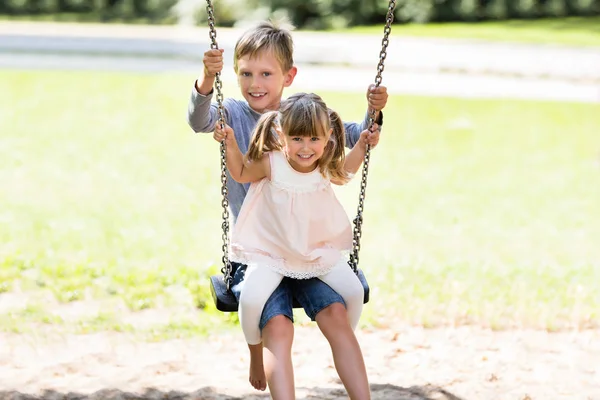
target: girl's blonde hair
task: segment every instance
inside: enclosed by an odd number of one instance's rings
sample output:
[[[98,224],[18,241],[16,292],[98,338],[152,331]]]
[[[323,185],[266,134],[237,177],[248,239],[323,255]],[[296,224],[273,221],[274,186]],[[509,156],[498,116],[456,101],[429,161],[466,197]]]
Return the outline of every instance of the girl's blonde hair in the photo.
[[[253,133],[248,151],[245,157],[246,161],[256,161],[262,158],[264,153],[272,151],[279,151],[283,150],[283,144],[275,130],[277,126],[287,137],[327,137],[329,130],[332,129],[332,133],[325,148],[323,155],[318,161],[319,170],[324,177],[344,183],[350,179],[348,172],[344,169],[345,153],[345,135],[343,122],[336,112],[328,108],[324,102],[318,95],[311,93],[299,93],[291,96],[287,99],[282,101],[280,111],[270,111],[261,116]]]

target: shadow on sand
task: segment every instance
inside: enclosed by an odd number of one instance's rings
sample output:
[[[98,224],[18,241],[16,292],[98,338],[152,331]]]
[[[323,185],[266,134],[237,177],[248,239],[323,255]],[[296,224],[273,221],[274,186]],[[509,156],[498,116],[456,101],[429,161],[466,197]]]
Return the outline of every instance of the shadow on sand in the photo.
[[[83,394],[71,392],[63,393],[51,390],[46,391],[39,395],[27,394],[16,391],[0,391],[0,400],[262,400],[271,399],[267,393],[250,393],[237,397],[223,394],[211,387],[206,387],[193,392],[163,391],[152,389],[147,389],[141,393],[133,393],[125,392],[115,389],[105,389],[89,394]],[[389,384],[371,384],[372,400],[465,400],[439,387],[430,385],[405,388]],[[296,400],[314,400],[318,399],[325,400],[339,400],[348,398],[346,392],[342,389],[304,388],[308,395]]]

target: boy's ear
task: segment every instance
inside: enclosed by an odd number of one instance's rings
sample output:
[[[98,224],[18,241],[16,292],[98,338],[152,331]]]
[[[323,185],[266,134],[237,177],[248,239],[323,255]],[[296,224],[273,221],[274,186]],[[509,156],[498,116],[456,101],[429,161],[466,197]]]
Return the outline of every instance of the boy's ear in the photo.
[[[298,67],[294,66],[284,74],[284,87],[288,87],[292,84],[295,77],[297,73],[297,68]]]

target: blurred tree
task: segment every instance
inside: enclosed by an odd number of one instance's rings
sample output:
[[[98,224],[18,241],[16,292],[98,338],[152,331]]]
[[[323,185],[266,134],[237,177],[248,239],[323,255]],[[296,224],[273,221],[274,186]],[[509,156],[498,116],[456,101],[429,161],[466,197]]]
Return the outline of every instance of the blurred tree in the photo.
[[[508,0],[490,0],[486,5],[484,14],[486,19],[501,20],[506,19],[508,15]]]
[[[565,0],[547,0],[543,2],[543,7],[544,11],[541,14],[552,17],[561,17],[567,15],[567,6]]]
[[[215,5],[215,16],[220,26],[242,26],[248,22],[273,17],[277,19],[284,17],[298,28],[326,29],[380,23],[387,10],[389,0],[216,0]],[[177,22],[187,24],[206,24],[206,4],[204,0],[0,0],[0,13],[16,15],[67,14],[81,20],[120,21],[145,21],[157,23]],[[584,16],[600,14],[600,0],[396,0],[396,22],[426,23],[432,21],[461,21],[502,20],[510,18],[524,18],[557,17],[573,15]]]
[[[436,0],[398,0],[395,15],[398,20],[408,22],[425,23],[431,21],[435,15],[436,11]]]
[[[26,14],[27,12],[28,4],[28,0],[4,0],[3,2],[8,14]]]
[[[591,15],[599,13],[600,1],[596,0],[568,0],[568,7],[570,14],[579,15]]]
[[[509,15],[514,18],[529,18],[537,16],[537,0],[511,0],[509,4]]]
[[[481,15],[480,2],[477,0],[457,0],[453,3],[459,3],[453,5],[455,12],[459,19],[466,21],[475,21],[480,19]]]
[[[56,13],[60,11],[59,4],[59,0],[29,0],[29,6],[28,8],[32,14],[52,14]]]

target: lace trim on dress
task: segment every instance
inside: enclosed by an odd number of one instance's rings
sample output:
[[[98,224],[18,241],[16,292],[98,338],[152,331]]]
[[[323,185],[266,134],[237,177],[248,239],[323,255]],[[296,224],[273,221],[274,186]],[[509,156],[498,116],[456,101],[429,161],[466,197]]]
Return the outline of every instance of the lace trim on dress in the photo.
[[[269,255],[257,252],[250,253],[239,248],[238,249],[232,248],[229,257],[231,261],[237,262],[248,265],[253,264],[263,265],[268,267],[286,277],[289,277],[295,279],[309,279],[325,275],[332,270],[336,263],[332,263],[331,265],[325,265],[321,263],[303,263],[302,266],[306,268],[302,270],[295,270],[288,267],[286,261],[283,259],[276,259]],[[342,252],[341,257],[344,252]]]

